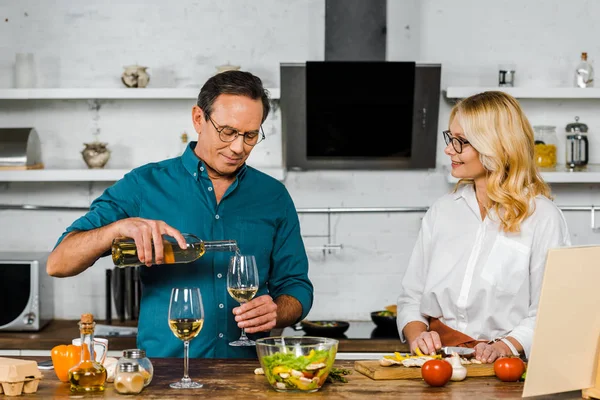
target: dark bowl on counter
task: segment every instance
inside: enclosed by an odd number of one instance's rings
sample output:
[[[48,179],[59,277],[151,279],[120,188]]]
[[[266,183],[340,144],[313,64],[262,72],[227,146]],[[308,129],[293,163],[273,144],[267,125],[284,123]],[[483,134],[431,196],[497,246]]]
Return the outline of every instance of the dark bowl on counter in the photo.
[[[343,336],[344,332],[346,332],[349,327],[349,323],[344,321],[302,321],[301,325],[306,334],[310,336],[329,337],[334,338]]]
[[[397,331],[397,321],[395,315],[389,315],[389,311],[381,310],[379,311],[375,311],[371,313],[371,318],[372,320],[380,331]]]

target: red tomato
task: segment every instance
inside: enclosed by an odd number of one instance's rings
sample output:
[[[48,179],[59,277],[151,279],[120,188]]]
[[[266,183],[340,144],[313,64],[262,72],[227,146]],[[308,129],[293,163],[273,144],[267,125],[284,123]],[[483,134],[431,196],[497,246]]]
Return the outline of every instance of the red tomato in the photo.
[[[450,379],[452,375],[452,366],[447,362],[443,360],[437,359],[433,359],[435,360],[430,360],[424,363],[421,369],[423,379],[430,385],[437,387],[445,385]]]
[[[494,363],[494,371],[497,377],[501,380],[505,382],[514,382],[518,381],[521,377],[525,370],[525,366],[523,362],[520,358],[516,357],[504,357],[497,359]]]

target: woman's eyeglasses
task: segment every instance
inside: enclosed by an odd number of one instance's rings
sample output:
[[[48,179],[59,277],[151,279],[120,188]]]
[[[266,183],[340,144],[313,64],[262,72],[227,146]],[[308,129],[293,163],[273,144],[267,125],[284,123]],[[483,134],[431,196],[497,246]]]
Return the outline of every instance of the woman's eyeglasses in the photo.
[[[463,150],[463,146],[471,144],[470,143],[470,142],[464,139],[459,138],[455,137],[452,136],[450,130],[446,130],[442,132],[445,143],[448,145],[451,143],[453,148],[456,152],[456,153],[461,154]]]

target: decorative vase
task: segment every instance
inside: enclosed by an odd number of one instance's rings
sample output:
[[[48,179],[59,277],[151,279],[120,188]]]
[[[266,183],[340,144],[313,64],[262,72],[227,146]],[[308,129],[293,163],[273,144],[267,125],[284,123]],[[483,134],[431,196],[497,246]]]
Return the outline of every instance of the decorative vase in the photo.
[[[96,169],[103,168],[109,160],[110,156],[110,152],[107,148],[107,143],[94,142],[92,143],[84,143],[85,149],[81,153],[85,162],[90,169]]]
[[[147,67],[134,65],[124,67],[125,70],[122,75],[122,81],[127,87],[134,88],[142,88],[146,87],[149,81],[150,77],[146,71]]]

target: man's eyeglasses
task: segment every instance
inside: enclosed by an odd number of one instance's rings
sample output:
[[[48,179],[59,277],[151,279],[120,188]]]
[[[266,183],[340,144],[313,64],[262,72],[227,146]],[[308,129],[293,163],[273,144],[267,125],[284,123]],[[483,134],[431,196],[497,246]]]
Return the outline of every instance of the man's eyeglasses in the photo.
[[[461,154],[463,150],[463,146],[471,144],[470,143],[470,142],[464,139],[459,138],[455,137],[452,136],[450,130],[446,130],[442,132],[446,145],[449,145],[451,142],[453,149],[457,152],[455,153]]]
[[[226,126],[218,127],[214,120],[208,115],[207,115],[212,124],[219,135],[220,140],[224,142],[232,142],[237,139],[238,136],[243,136],[243,140],[246,145],[254,146],[266,138],[261,124],[260,131],[249,131],[244,133],[237,130],[233,128]]]

